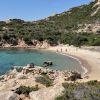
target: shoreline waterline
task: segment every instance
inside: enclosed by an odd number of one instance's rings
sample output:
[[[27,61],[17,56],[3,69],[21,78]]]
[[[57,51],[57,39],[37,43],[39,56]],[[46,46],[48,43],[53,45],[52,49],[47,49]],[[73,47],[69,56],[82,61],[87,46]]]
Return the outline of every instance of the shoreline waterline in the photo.
[[[89,69],[85,66],[83,64],[80,58],[78,57],[76,57],[67,53],[59,52],[54,51],[54,50],[45,49],[41,49],[39,50],[47,51],[54,52],[58,54],[66,56],[75,60],[81,65],[81,67],[84,71],[84,73],[82,75],[84,76],[89,73]],[[34,48],[33,47],[33,49],[34,49]]]
[[[65,54],[63,53],[59,53],[61,54],[72,58],[79,62],[81,66],[84,71],[83,75],[85,75],[89,72],[87,68],[84,66],[83,65],[80,59],[71,55],[70,55],[66,53]]]
[[[78,61],[81,66],[81,67],[84,71],[85,72],[81,75],[85,76],[88,72],[89,74],[89,71],[87,67],[83,65],[83,64],[80,58],[78,57],[76,57],[67,53],[60,52],[52,51],[54,50],[50,50],[48,51],[51,51],[56,53],[59,54],[69,57],[77,61]],[[46,52],[48,49],[47,50],[45,48]],[[81,72],[80,71],[80,73],[81,73]]]
[[[86,78],[82,81],[86,81],[84,82],[91,80],[96,80],[100,81],[100,53],[99,52],[95,52],[81,48],[73,46],[65,45],[61,44],[63,45],[60,45],[53,47],[48,48],[48,50],[61,53],[62,55],[62,53],[66,55],[71,55],[71,56],[76,58],[81,62],[82,66],[83,68],[84,66],[85,73],[85,77],[83,78]]]
[[[80,59],[80,58],[74,56],[66,53],[61,52],[63,53],[59,52],[58,52],[51,50],[49,50],[50,52],[52,52],[66,56],[71,58],[75,60],[79,63],[81,67],[84,71],[85,72],[81,74],[84,75],[85,75],[89,72],[87,68],[84,66],[83,65]],[[29,46],[25,47],[19,47],[13,46],[11,47],[0,47],[1,51],[3,49],[27,49],[31,50],[29,49],[33,50],[37,50],[48,51],[48,50],[48,49],[42,48],[36,48],[32,46],[33,47]],[[80,70],[79,72],[81,73]]]
[[[33,62],[34,60],[34,64],[38,66],[43,66],[43,62],[46,61],[51,61],[53,62],[53,66],[48,68],[50,68],[50,69],[62,71],[64,70],[69,71],[76,71],[81,73],[82,75],[84,71],[81,67],[79,63],[80,62],[78,62],[74,59],[70,57],[61,55],[62,54],[56,54],[56,53],[51,51],[49,52],[45,49],[36,49],[35,47],[35,50],[31,48],[31,50],[29,49],[21,49],[21,51],[18,47],[18,49],[9,49],[11,48],[3,49],[5,48],[2,49],[0,54],[2,59],[1,58],[1,62],[3,70],[3,71],[1,69],[1,75],[2,73],[4,70],[4,68],[6,71],[4,73],[8,70],[6,70],[7,68],[9,71],[10,67],[17,66],[24,66]],[[11,57],[11,60],[7,59]],[[18,59],[23,59],[23,60],[18,61],[20,60]],[[11,51],[15,50],[14,51],[14,52]],[[26,60],[27,58],[27,62]],[[24,55],[24,58],[23,57]]]
[[[48,51],[60,54],[66,56],[67,56],[77,61],[78,61],[78,64],[79,62],[81,69],[82,67],[83,72],[79,71],[78,72],[82,73],[83,76],[86,77],[84,76],[89,76],[89,79],[96,80],[94,79],[100,80],[98,76],[98,73],[97,76],[96,74],[97,78],[94,76],[92,76],[96,73],[95,72],[93,69],[94,64],[91,64],[91,61],[89,61],[94,59],[86,59],[88,58],[84,59],[85,54],[84,56],[84,52],[79,52],[84,50],[85,49],[78,48],[76,52],[75,49],[76,51],[75,47],[76,48],[78,47],[65,46],[67,45],[59,46],[60,45],[52,47],[44,48],[30,47],[10,47],[0,48],[1,49],[21,49],[25,50],[23,49],[35,50]],[[59,51],[62,47],[63,51],[65,51],[66,48],[71,48],[66,52],[57,52],[57,48]],[[92,51],[89,51],[89,55],[91,52],[94,53]],[[85,50],[86,53],[88,50]],[[75,50],[72,49],[74,48]],[[91,79],[90,77],[91,75]]]

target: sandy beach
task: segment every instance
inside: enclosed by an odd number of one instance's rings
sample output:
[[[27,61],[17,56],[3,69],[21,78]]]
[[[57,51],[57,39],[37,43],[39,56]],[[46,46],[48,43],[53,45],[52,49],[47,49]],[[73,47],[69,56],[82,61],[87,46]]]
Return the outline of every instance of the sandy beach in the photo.
[[[84,76],[85,77],[87,77],[82,80],[83,81],[96,80],[100,81],[100,53],[99,52],[87,50],[72,46],[64,45],[58,45],[60,46],[50,47],[46,50],[48,50],[53,51],[58,53],[73,57],[75,59],[79,61],[80,63],[81,65],[82,63],[82,68],[84,68],[84,73],[85,71]]]
[[[36,48],[38,47],[34,48],[33,46],[25,47],[24,48],[31,49],[35,49],[48,50],[58,53],[63,54],[61,55],[65,55],[77,60],[81,65],[84,70],[83,78],[84,77],[86,77],[82,80],[80,81],[84,82],[82,81],[96,80],[100,81],[100,52],[94,51],[89,51],[91,50],[76,47],[67,45],[58,45],[58,46],[43,48]],[[13,47],[11,48],[19,48],[15,46]],[[6,47],[4,48],[8,48],[10,47]],[[22,48],[24,47],[20,47]]]

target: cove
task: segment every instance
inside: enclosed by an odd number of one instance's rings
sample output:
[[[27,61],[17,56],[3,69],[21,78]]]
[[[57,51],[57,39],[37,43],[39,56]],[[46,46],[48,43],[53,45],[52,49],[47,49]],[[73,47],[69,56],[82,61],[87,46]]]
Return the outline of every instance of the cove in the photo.
[[[84,71],[81,66],[79,62],[76,60],[70,57],[63,55],[53,52],[42,50],[37,50],[31,49],[33,50],[27,49],[0,49],[0,75],[4,74],[5,73],[14,66],[26,66],[28,64],[33,62],[35,65],[39,66],[43,66],[43,62],[47,61],[51,61],[53,62],[53,66],[49,67],[50,68],[56,70],[62,70],[75,71],[77,70],[81,72],[82,74]]]

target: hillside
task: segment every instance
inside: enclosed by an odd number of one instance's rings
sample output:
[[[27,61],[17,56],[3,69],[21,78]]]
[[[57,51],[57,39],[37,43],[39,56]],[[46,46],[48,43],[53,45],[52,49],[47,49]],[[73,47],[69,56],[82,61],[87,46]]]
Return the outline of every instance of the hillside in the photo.
[[[1,47],[4,43],[7,43],[16,46],[14,45],[18,45],[19,38],[20,40],[24,40],[28,45],[32,45],[35,44],[31,41],[36,40],[42,41],[44,40],[48,40],[48,41],[51,45],[54,44],[58,44],[58,42],[68,44],[77,46],[86,45],[91,45],[95,46],[96,45],[100,45],[100,0],[94,0],[96,1],[89,3],[91,4],[84,5],[80,5],[82,6],[72,8],[68,11],[64,12],[60,14],[57,14],[53,16],[48,17],[48,18],[37,21],[29,22],[23,21],[25,20],[15,19],[11,19],[7,21],[1,21],[0,24],[0,43]]]

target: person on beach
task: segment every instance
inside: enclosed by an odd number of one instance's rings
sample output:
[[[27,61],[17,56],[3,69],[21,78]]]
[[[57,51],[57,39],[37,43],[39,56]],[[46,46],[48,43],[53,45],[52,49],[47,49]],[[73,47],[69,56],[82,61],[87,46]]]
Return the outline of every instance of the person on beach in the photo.
[[[67,53],[67,48],[65,50]]]
[[[61,47],[61,51],[62,53],[62,49]]]
[[[58,52],[58,49],[55,51]]]

